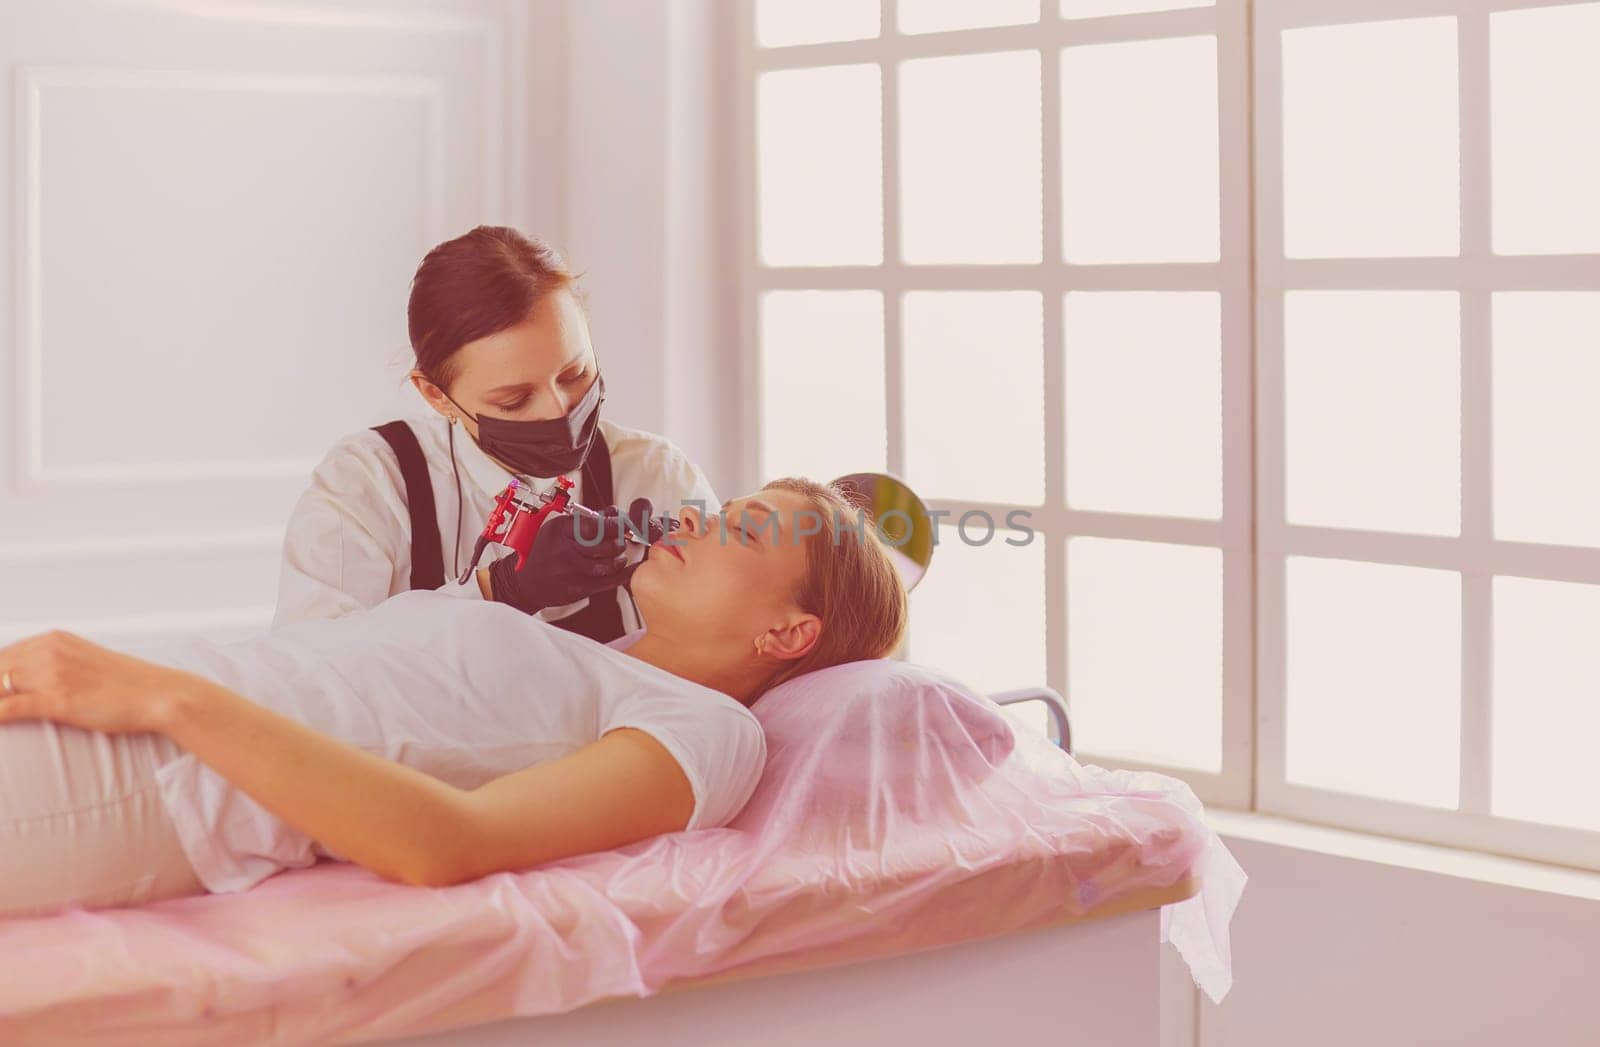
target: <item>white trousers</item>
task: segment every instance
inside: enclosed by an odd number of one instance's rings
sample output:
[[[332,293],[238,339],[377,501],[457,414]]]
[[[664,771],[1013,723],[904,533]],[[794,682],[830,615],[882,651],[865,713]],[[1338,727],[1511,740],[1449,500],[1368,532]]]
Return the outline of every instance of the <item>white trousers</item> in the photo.
[[[128,906],[205,892],[183,852],[157,788],[155,770],[183,753],[170,739],[156,733],[112,735],[32,720],[0,726],[0,917],[49,914],[68,907],[101,908]]]

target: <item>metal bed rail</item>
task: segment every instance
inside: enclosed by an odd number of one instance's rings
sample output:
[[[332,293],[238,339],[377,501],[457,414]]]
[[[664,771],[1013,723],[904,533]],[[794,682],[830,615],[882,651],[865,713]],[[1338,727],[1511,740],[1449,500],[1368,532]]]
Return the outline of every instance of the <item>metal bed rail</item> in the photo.
[[[1045,705],[1051,721],[1051,741],[1070,754],[1073,748],[1068,706],[1064,697],[1049,687],[1039,686],[1004,691],[991,694],[990,699],[1000,706],[1008,706],[1030,701],[1039,701]]]

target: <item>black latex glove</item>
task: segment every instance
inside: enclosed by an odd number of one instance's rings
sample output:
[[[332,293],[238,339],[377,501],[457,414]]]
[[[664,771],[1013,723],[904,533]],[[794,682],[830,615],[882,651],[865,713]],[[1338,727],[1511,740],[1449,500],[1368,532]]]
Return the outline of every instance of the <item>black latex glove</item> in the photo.
[[[653,506],[649,499],[640,497],[634,500],[630,505],[624,526],[629,528],[628,533],[636,540],[640,538],[652,545],[670,531],[671,524],[655,518]],[[650,549],[646,547],[643,558],[624,569],[622,585],[626,586],[631,580],[632,575],[650,555]]]
[[[522,570],[516,570],[516,556],[505,556],[488,567],[492,598],[531,614],[548,607],[563,606],[604,591],[614,590],[632,574],[627,564],[619,510],[614,506],[607,508],[598,520],[563,512],[551,515],[540,527]]]
[[[653,506],[649,499],[641,497],[634,500],[630,505],[627,515],[627,519],[631,526],[630,535],[643,536],[646,542],[652,544],[662,538],[676,524],[655,516]]]

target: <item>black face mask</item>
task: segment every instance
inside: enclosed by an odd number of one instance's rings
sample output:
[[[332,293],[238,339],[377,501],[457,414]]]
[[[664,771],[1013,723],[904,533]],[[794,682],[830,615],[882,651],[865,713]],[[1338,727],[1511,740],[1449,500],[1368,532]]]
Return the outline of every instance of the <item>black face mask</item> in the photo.
[[[473,416],[478,428],[477,443],[483,451],[503,463],[513,472],[530,477],[548,478],[572,472],[585,463],[598,431],[599,409],[604,399],[604,377],[598,374],[589,390],[567,415],[556,419],[530,421],[502,419],[479,415]]]

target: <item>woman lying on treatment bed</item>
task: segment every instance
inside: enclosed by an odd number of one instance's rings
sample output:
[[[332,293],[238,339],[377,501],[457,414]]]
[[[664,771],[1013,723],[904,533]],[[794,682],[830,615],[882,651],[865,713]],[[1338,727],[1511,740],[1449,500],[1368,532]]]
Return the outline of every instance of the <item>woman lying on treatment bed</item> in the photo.
[[[720,826],[736,816],[759,780],[765,758],[763,732],[747,706],[776,683],[804,672],[892,653],[906,626],[905,592],[873,529],[832,488],[802,480],[779,480],[706,522],[690,509],[633,576],[632,590],[648,629],[605,646],[500,604],[414,591],[347,618],[300,623],[228,646],[186,640],[145,661],[57,632],[0,648],[0,916],[138,904],[187,894],[242,891],[278,871],[335,856],[412,885],[444,885],[626,844],[663,833]]]

